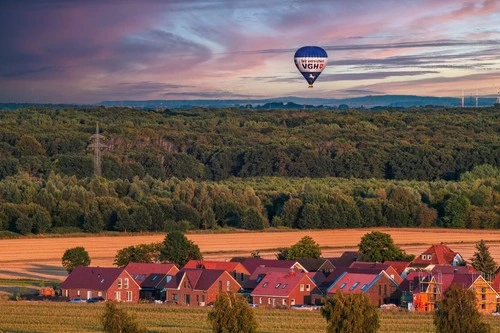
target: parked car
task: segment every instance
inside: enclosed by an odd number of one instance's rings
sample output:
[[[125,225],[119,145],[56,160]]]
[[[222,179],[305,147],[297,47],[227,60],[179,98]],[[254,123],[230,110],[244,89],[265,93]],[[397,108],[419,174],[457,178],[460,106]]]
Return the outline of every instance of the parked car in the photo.
[[[88,303],[95,303],[104,302],[105,300],[104,298],[99,296],[100,297],[93,297],[88,299],[87,302]]]
[[[70,299],[69,302],[72,303],[79,303],[86,302],[86,300],[81,298],[72,298],[74,299]]]

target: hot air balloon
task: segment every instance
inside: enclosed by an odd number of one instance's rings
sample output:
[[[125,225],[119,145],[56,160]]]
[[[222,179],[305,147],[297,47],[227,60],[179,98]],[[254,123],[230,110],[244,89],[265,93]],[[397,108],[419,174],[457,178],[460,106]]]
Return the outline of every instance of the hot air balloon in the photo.
[[[325,67],[327,62],[328,56],[326,52],[323,48],[316,46],[304,46],[297,50],[294,56],[294,61],[297,68],[302,74],[309,84],[309,88],[312,88],[315,81],[319,76]]]

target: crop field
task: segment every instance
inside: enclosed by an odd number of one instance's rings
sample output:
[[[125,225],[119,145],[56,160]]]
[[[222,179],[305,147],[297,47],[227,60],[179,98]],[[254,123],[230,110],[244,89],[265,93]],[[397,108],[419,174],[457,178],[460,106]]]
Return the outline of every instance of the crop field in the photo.
[[[55,332],[63,333],[68,332],[94,332],[103,330],[100,319],[104,310],[103,304],[80,304],[18,301],[0,302],[0,332],[32,333]],[[120,307],[124,309],[130,314],[134,314],[139,322],[146,326],[149,332],[166,332],[181,333],[210,332],[210,328],[207,318],[208,308],[195,308],[147,304],[121,304]],[[258,326],[258,332],[267,333],[311,332],[325,332],[326,322],[318,311],[277,310],[254,308]],[[435,332],[431,314],[410,313],[405,311],[380,311],[381,324],[380,333],[407,332],[418,333]],[[492,316],[483,317],[492,327],[493,332],[500,332],[500,317]]]
[[[481,239],[485,240],[490,247],[490,253],[500,263],[500,230],[417,229],[396,229],[380,228],[378,229],[350,229],[260,232],[247,232],[190,234],[186,236],[197,244],[206,259],[227,260],[234,256],[248,256],[252,252],[258,250],[263,257],[273,258],[277,248],[293,245],[305,235],[309,235],[321,246],[323,256],[336,256],[347,250],[356,250],[363,234],[376,230],[391,234],[396,244],[402,247],[408,253],[418,255],[432,244],[443,242],[459,253],[467,260],[471,257],[475,250],[475,243]],[[0,240],[0,279],[35,279],[51,281],[62,281],[67,275],[61,265],[61,258],[66,249],[82,245],[88,252],[91,258],[91,266],[112,266],[114,257],[119,249],[129,246],[144,243],[159,242],[164,239],[165,233],[138,235],[41,238],[43,237]]]

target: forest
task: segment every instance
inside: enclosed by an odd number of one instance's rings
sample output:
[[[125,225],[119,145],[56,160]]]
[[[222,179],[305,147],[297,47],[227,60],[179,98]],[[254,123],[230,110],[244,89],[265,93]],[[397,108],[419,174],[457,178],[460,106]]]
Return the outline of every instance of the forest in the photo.
[[[151,111],[100,106],[53,109],[32,107],[0,111],[0,233],[5,237],[17,234],[118,231],[167,231],[175,229],[216,229],[229,227],[255,230],[267,228],[340,228],[382,226],[403,227],[500,228],[500,112],[498,108],[471,108],[459,109],[430,107],[399,110],[265,110],[200,108],[174,111],[168,109]],[[94,176],[94,151],[91,146],[98,122],[101,136],[102,176]]]

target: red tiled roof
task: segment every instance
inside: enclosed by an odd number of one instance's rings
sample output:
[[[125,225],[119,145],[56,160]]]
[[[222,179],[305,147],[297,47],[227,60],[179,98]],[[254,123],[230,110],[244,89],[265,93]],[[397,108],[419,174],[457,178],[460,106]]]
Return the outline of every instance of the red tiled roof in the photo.
[[[259,265],[249,277],[245,282],[244,280],[243,286],[245,289],[249,289],[251,290],[255,288],[265,276],[267,274],[272,271],[277,272],[284,274],[288,273],[290,270],[289,268],[269,267],[260,267]]]
[[[310,277],[304,272],[290,271],[286,273],[281,272],[269,271],[265,276],[250,294],[252,296],[267,296],[286,297],[300,284],[310,284],[310,290],[312,291],[316,286]]]
[[[107,290],[124,270],[123,268],[105,267],[87,267],[79,266],[74,269],[66,279],[66,280],[61,283],[60,288],[63,289],[74,289],[83,288],[91,290]]]
[[[239,286],[241,285],[228,273],[224,270],[206,269],[185,269],[183,268],[165,284],[165,288],[172,289],[178,289],[183,280],[187,278],[191,285],[193,290],[207,290],[215,283],[221,278],[221,275],[226,274]]]
[[[221,269],[230,272],[236,271],[241,273],[249,274],[248,270],[239,262],[214,261],[204,260],[191,260],[182,268],[194,268],[217,269]]]
[[[297,266],[306,271],[297,261],[293,260],[277,260],[257,258],[252,257],[246,259],[242,262],[243,266],[247,269],[250,274],[259,266],[266,267],[278,267],[291,269],[292,267]]]
[[[384,261],[384,265],[385,264],[392,266],[399,275],[401,275],[409,265],[412,262],[408,261]]]
[[[340,276],[330,288],[328,288],[328,292],[340,290],[345,293],[355,293],[366,292],[372,283],[379,279],[380,274],[371,274],[351,273],[347,272]]]
[[[447,246],[443,244],[435,244],[415,258],[412,263],[418,265],[428,265],[432,264],[443,265],[451,265],[453,262],[453,260],[458,253],[453,251]],[[430,255],[432,259],[422,259],[422,255]]]
[[[125,268],[136,282],[140,285],[152,274],[155,273],[162,274],[160,273],[166,274],[170,274],[172,275],[178,272],[178,268],[174,264],[166,263],[168,264],[154,263],[138,263],[130,262]]]

